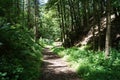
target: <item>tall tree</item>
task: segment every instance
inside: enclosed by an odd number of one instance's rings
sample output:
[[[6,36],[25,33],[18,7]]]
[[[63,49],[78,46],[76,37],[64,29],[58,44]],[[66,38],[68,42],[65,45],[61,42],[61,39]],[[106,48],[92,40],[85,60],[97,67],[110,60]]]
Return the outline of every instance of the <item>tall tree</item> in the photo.
[[[107,0],[107,8],[106,6],[107,18],[106,26],[107,28],[106,33],[106,37],[105,50],[105,57],[107,60],[110,53],[110,43],[111,29],[111,2],[110,1],[112,0]]]
[[[38,22],[39,18],[39,0],[35,0],[34,2],[35,10],[34,23],[34,38],[36,42],[38,37],[38,32],[39,20]]]
[[[32,12],[31,7],[31,0],[27,0],[27,24],[29,29],[32,28],[31,21],[31,10]]]

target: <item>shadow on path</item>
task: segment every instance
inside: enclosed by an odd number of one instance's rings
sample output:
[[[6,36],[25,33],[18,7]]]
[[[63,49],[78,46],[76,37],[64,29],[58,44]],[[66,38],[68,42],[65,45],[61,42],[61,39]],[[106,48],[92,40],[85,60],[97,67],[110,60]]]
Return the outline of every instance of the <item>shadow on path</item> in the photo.
[[[69,67],[68,66],[67,62],[66,62],[61,58],[54,54],[48,49],[50,48],[45,48],[43,52],[44,57],[42,69],[42,76],[40,80],[80,80],[75,72]]]

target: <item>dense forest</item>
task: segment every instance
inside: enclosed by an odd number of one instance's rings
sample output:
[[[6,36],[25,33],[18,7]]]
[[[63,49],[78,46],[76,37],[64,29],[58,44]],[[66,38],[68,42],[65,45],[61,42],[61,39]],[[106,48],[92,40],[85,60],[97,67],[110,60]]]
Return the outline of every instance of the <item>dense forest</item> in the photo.
[[[47,3],[44,3],[44,0],[0,0],[0,80],[39,80],[42,75],[43,56],[43,52],[47,46],[50,46],[51,51],[61,57],[65,58],[68,63],[70,63],[70,67],[74,68],[76,72],[80,79],[87,80],[120,80],[120,0],[48,0]],[[57,42],[61,43],[61,45],[57,46],[54,43]],[[52,79],[47,79],[50,80]]]

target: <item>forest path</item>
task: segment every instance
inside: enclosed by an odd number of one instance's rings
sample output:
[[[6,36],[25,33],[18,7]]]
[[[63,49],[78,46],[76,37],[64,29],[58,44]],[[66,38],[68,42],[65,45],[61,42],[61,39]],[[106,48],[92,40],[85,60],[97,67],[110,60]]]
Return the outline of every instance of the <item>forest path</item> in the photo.
[[[43,52],[44,57],[42,71],[42,76],[40,80],[80,80],[77,75],[73,69],[69,67],[67,62],[58,56],[54,54],[53,55],[53,51],[52,53],[49,48],[45,48]]]

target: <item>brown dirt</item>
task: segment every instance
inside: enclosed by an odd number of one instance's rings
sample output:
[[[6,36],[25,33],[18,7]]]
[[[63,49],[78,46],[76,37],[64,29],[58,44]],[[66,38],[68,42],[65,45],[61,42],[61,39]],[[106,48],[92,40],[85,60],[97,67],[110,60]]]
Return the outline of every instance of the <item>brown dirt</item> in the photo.
[[[43,52],[44,57],[42,71],[42,73],[43,71],[42,76],[40,80],[82,80],[80,79],[79,79],[77,75],[74,70],[69,67],[67,62],[58,56],[54,54],[53,55],[53,51],[52,53],[49,48],[45,48]]]

